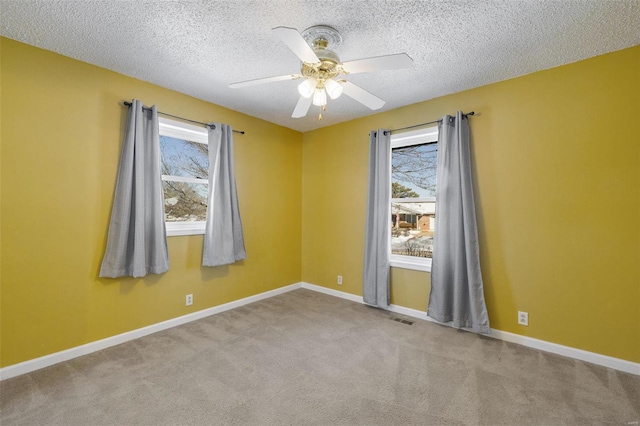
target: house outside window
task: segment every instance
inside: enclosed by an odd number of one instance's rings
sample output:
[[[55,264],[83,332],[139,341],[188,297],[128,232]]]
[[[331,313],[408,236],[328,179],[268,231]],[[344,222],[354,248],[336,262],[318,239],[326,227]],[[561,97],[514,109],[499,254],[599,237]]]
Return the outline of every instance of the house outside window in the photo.
[[[209,168],[208,147],[208,135],[205,128],[161,117],[159,127],[162,168],[162,174],[166,227],[168,236],[204,234],[208,199],[208,172]]]
[[[391,136],[391,196],[390,217],[391,223],[390,254],[391,266],[426,271],[430,271],[433,248],[433,236],[435,225],[435,199],[438,127],[432,127]]]

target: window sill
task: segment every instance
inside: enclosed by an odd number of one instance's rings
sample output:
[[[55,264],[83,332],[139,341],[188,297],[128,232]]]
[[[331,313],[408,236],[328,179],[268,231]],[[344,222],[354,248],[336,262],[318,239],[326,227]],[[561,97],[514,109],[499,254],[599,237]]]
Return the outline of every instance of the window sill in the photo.
[[[205,232],[205,222],[166,222],[166,231],[167,237],[178,236],[199,235],[203,235]]]
[[[396,256],[392,255],[390,259],[390,265],[391,267],[407,269],[427,272],[431,272],[431,259],[421,259],[415,260],[411,259],[407,259],[407,256]]]

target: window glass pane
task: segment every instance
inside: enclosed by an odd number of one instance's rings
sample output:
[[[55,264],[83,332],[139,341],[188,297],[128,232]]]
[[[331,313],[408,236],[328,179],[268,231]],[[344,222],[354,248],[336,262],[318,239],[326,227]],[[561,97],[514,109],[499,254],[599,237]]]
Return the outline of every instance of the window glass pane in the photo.
[[[191,183],[171,181],[163,181],[163,185],[165,201],[165,217],[167,222],[181,222],[202,221],[206,221],[206,214],[208,195],[208,183]]]
[[[435,197],[437,153],[437,143],[427,143],[421,144],[392,149],[392,198],[408,198],[431,197]]]
[[[166,136],[160,136],[160,140],[162,163],[162,175],[168,175],[206,179],[208,175],[209,162],[208,155],[208,145],[196,142],[178,139]]]
[[[392,214],[391,243],[391,250],[392,254],[412,256],[428,258],[432,258],[432,250],[435,214],[435,202],[416,202],[409,200],[398,202],[392,202],[391,208]]]
[[[391,206],[391,254],[426,258],[432,258],[434,225],[435,219],[435,201],[418,201],[417,198],[435,198],[437,155],[437,143],[426,143],[417,145],[396,148],[392,149],[392,180],[391,197],[395,199]]]

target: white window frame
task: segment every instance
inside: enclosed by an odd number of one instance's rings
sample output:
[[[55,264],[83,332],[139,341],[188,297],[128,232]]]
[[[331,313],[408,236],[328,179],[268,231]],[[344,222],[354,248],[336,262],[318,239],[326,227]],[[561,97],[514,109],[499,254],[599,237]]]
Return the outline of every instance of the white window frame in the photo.
[[[438,126],[425,128],[391,135],[391,149],[436,142],[438,141]],[[400,268],[431,272],[432,259],[413,256],[401,255],[391,253],[391,240],[389,240],[389,246],[390,266]],[[427,197],[423,198],[412,198],[411,200],[418,202],[436,202],[436,197]],[[392,214],[391,205],[394,202],[406,201],[406,198],[390,198],[389,209],[389,218]],[[392,183],[391,174],[391,166],[389,171],[390,179]],[[391,185],[389,185],[389,190],[391,193]]]
[[[159,135],[184,140],[201,143],[208,145],[208,133],[206,128],[162,117],[159,117]],[[167,236],[203,235],[205,232],[205,221],[197,221],[193,222],[165,222]],[[192,178],[168,175],[162,175],[162,181],[175,181],[191,183],[208,184],[208,179]]]

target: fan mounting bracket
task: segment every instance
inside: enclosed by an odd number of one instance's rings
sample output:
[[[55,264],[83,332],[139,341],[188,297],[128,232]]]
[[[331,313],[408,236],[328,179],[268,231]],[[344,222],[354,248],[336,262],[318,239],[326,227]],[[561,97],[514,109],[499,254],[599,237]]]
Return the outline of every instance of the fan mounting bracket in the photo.
[[[326,46],[321,46],[325,49],[332,50],[340,46],[342,42],[342,38],[338,31],[331,27],[322,25],[319,25],[308,28],[302,32],[302,36],[312,49],[316,49],[318,42],[322,43],[326,42]]]

